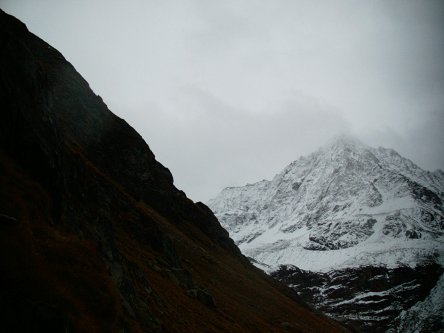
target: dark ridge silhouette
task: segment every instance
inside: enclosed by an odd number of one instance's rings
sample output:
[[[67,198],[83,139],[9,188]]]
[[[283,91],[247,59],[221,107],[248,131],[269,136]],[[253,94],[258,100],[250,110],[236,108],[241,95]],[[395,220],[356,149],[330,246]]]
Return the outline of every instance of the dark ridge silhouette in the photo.
[[[209,209],[202,203],[194,203],[175,187],[170,171],[160,164],[138,133],[123,120],[111,113],[100,97],[94,94],[88,84],[59,52],[27,30],[25,25],[0,10],[0,96],[1,110],[0,133],[0,284],[1,330],[7,332],[324,332],[346,331],[343,327],[306,306],[294,292],[268,277],[249,263],[243,256]]]

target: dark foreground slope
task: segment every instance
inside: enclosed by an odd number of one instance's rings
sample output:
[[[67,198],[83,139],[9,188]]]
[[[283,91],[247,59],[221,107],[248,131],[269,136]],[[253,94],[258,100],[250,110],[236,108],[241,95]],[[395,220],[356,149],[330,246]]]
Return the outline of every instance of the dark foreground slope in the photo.
[[[174,187],[171,173],[158,162],[142,138],[124,121],[111,113],[101,99],[92,92],[87,83],[63,57],[60,53],[31,33],[16,19],[0,11],[0,245],[0,315],[1,329],[10,332],[272,332],[287,331],[302,332],[343,331],[339,325],[307,308],[291,291],[277,284],[249,264],[207,207],[199,203],[195,204]]]

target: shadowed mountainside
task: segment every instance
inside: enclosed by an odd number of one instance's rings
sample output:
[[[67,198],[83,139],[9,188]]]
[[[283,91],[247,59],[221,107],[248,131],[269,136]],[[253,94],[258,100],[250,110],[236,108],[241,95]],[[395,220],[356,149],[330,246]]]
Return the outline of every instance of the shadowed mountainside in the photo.
[[[0,133],[0,317],[5,331],[36,332],[324,332],[345,331],[341,326],[308,308],[294,292],[272,280],[245,259],[208,208],[199,202],[195,204],[174,186],[171,173],[159,163],[139,134],[124,121],[111,113],[101,99],[92,92],[87,83],[63,57],[60,53],[27,30],[24,24],[0,10],[0,96],[1,110]]]

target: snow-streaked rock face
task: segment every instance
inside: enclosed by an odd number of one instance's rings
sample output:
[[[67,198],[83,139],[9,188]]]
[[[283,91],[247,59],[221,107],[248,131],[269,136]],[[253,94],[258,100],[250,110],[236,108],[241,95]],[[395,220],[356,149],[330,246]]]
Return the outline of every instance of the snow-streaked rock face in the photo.
[[[432,255],[442,258],[444,236],[444,177],[442,172],[429,172],[423,170],[391,149],[369,147],[354,139],[341,136],[307,157],[302,157],[290,164],[270,181],[265,180],[242,187],[226,188],[208,204],[243,252],[263,265],[270,272],[282,264],[291,264],[305,270],[320,271],[365,265],[385,265],[391,269],[403,265],[414,266]]]
[[[444,282],[443,267],[436,263],[430,262],[419,265],[414,268],[403,266],[391,269],[380,266],[365,266],[335,270],[325,273],[305,271],[293,266],[282,266],[270,275],[285,283],[295,290],[308,302],[324,313],[342,321],[347,325],[363,332],[408,332],[407,327],[439,327],[444,328],[442,315],[444,306],[442,299],[444,292],[442,283]],[[423,323],[415,322],[414,318],[421,318]],[[423,330],[423,332],[438,332],[434,330]]]
[[[395,321],[396,325],[396,329],[393,329],[389,332],[401,332],[405,333],[422,332],[444,332],[444,274],[442,274],[439,280],[426,298],[422,301],[418,302],[408,310],[402,311]]]
[[[310,304],[331,316],[363,331],[390,332],[413,331],[417,328],[443,327],[442,300],[438,297],[444,293],[441,274],[444,262],[444,173],[440,170],[433,172],[423,170],[391,149],[370,147],[354,139],[343,136],[335,139],[309,156],[298,158],[270,181],[265,180],[242,187],[227,188],[207,203],[243,252],[256,265],[292,287]],[[424,323],[417,323],[414,318],[424,318]],[[439,311],[426,311],[429,306]]]

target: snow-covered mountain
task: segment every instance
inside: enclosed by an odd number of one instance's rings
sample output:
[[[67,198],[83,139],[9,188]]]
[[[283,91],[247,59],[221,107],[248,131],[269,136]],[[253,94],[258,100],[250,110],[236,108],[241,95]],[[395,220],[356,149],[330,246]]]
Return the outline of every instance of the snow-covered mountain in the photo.
[[[424,171],[409,160],[402,157],[393,150],[381,148],[374,149],[348,137],[341,136],[307,157],[302,157],[290,164],[270,181],[265,180],[242,187],[226,188],[214,199],[210,200],[208,204],[243,252],[256,260],[269,266],[271,270],[282,264],[291,264],[306,270],[321,271],[366,264],[384,264],[390,267],[405,265],[414,266],[429,254],[442,253],[444,224],[444,177],[442,171],[432,172]]]
[[[207,203],[243,252],[257,265],[269,272],[276,271],[280,265],[293,265],[302,270],[322,274],[333,274],[338,271],[352,271],[359,275],[356,270],[365,267],[383,267],[390,272],[400,268],[412,268],[432,264],[444,265],[444,173],[440,170],[433,172],[423,170],[391,149],[369,147],[357,140],[346,136],[340,136],[307,157],[302,157],[290,164],[270,181],[266,180],[240,187],[227,188]],[[440,277],[438,271],[435,281]],[[323,288],[330,287],[324,283]]]

